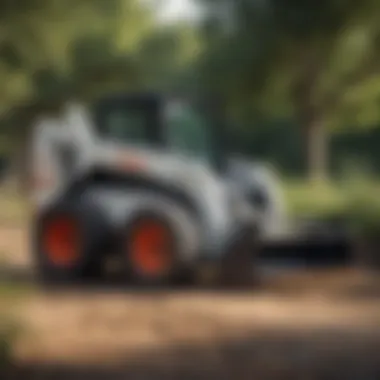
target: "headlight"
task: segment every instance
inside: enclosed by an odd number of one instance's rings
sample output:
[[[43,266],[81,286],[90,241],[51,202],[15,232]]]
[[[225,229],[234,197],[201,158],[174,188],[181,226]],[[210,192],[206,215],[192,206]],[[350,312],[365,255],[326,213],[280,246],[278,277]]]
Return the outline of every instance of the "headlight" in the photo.
[[[269,204],[269,200],[267,195],[263,189],[257,188],[256,189],[252,189],[249,193],[248,197],[249,201],[253,207],[259,211],[265,211],[267,208]]]

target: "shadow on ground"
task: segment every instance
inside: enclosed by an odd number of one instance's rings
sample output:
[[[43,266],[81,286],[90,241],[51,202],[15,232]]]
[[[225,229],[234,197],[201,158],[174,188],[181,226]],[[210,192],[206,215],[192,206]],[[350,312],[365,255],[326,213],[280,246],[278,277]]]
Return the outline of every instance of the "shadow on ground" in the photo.
[[[380,364],[378,360],[380,349],[380,329],[356,327],[349,328],[338,320],[334,328],[321,325],[303,327],[294,321],[294,328],[284,327],[260,327],[265,318],[260,320],[259,307],[251,308],[255,298],[245,297],[242,313],[249,306],[253,320],[244,320],[248,327],[237,324],[229,331],[229,323],[218,323],[219,314],[218,303],[209,306],[207,313],[199,309],[197,296],[192,310],[179,313],[180,307],[172,309],[170,305],[165,308],[165,299],[172,295],[177,299],[187,301],[186,295],[198,290],[209,295],[203,303],[231,293],[242,294],[242,290],[201,287],[191,287],[151,289],[134,288],[129,284],[106,281],[102,283],[79,284],[46,289],[37,309],[39,313],[34,319],[47,318],[47,322],[62,327],[54,310],[62,306],[62,310],[67,310],[65,304],[75,309],[80,318],[75,316],[72,320],[79,321],[86,314],[84,327],[77,326],[80,333],[87,326],[96,337],[101,326],[107,325],[107,329],[116,329],[112,336],[119,338],[121,332],[128,334],[145,330],[148,325],[142,318],[149,313],[171,312],[165,323],[155,326],[154,335],[158,334],[160,342],[169,342],[168,344],[152,345],[140,349],[133,344],[129,345],[133,338],[128,335],[123,342],[114,341],[108,347],[101,339],[90,353],[86,350],[81,358],[81,348],[69,343],[69,348],[78,350],[78,361],[67,361],[44,360],[42,353],[32,360],[24,360],[7,371],[0,379],[11,380],[56,380],[181,379],[225,379],[318,380],[380,380]],[[340,274],[335,271],[319,272],[309,272],[302,270],[297,275],[277,276],[268,279],[257,289],[245,289],[253,294],[300,295],[310,293],[314,290],[341,299],[368,296],[379,296],[379,283],[373,283],[368,276],[358,276],[351,272]],[[32,273],[22,268],[3,268],[3,278],[9,284],[35,284]],[[192,329],[200,331],[201,341],[189,342]],[[117,315],[99,316],[97,320],[94,314],[108,308]],[[136,321],[131,315],[130,306],[142,311],[136,313]],[[71,330],[70,314],[62,318]],[[229,307],[234,307],[238,304],[231,301],[231,297],[226,297]],[[107,296],[108,292],[117,294],[117,300]],[[87,302],[91,305],[81,310],[82,302]],[[27,308],[29,313],[36,313],[36,309]],[[206,339],[210,330],[213,339]],[[63,329],[59,336],[66,337]],[[102,294],[98,301],[94,295]],[[275,307],[271,313],[281,310]],[[89,325],[94,318],[92,330]],[[120,318],[122,325],[116,326]],[[180,325],[173,328],[172,323]],[[86,297],[87,291],[92,297]]]
[[[341,380],[375,380],[380,378],[380,365],[378,358],[380,343],[379,336],[369,335],[344,334],[336,331],[309,331],[304,333],[276,332],[262,332],[253,334],[248,332],[245,336],[203,345],[189,346],[184,345],[139,354],[130,352],[114,356],[114,362],[106,366],[92,364],[86,365],[43,363],[26,364],[9,372],[7,379],[19,380],[23,379],[34,380],[73,380],[170,379],[208,379],[239,379],[302,380],[306,379]]]

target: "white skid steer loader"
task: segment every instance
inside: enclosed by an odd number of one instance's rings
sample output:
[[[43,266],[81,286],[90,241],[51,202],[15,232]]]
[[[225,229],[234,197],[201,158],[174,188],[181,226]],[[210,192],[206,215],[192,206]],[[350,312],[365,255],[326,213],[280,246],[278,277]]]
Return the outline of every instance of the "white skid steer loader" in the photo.
[[[91,275],[100,274],[109,255],[118,256],[126,278],[142,284],[163,284],[212,269],[215,278],[232,285],[256,281],[254,265],[259,243],[280,233],[284,225],[283,200],[274,176],[262,166],[253,164],[237,158],[229,158],[223,143],[221,127],[210,112],[187,101],[147,94],[115,94],[102,99],[92,107],[69,103],[59,118],[42,118],[35,126],[32,163],[34,216],[33,252],[40,279],[52,281],[76,281]]]

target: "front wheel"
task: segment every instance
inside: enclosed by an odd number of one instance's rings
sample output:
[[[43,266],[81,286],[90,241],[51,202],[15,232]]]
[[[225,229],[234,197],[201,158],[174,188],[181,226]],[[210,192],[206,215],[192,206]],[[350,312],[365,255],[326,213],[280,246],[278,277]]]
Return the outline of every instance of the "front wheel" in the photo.
[[[158,212],[151,211],[142,212],[131,221],[129,222],[122,239],[122,252],[125,262],[126,276],[134,283],[148,286],[152,285],[156,286],[172,284],[177,282],[181,279],[185,272],[186,267],[182,261],[182,256],[178,239],[179,238],[174,227],[167,218]]]

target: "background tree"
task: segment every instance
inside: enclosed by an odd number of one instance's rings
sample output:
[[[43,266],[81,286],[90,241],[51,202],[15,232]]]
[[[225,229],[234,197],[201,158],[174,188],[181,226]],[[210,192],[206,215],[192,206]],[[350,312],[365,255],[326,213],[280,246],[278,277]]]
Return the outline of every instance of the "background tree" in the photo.
[[[214,2],[207,0],[206,4],[211,10],[209,20],[213,26],[214,36],[211,41],[209,55],[205,57],[205,75],[211,85],[217,85],[226,95],[231,105],[240,110],[257,108],[261,113],[291,117],[299,127],[303,140],[308,173],[311,179],[325,178],[328,165],[327,145],[329,141],[325,131],[331,127],[367,125],[379,120],[378,103],[380,86],[378,81],[379,35],[380,4],[376,1],[328,0],[315,1],[285,0],[267,0],[261,1],[247,0]],[[225,80],[218,81],[218,77]]]
[[[26,145],[30,135],[30,128],[36,116],[42,113],[56,109],[66,100],[73,97],[88,100],[108,90],[132,88],[138,86],[139,77],[136,57],[138,45],[151,31],[153,24],[152,13],[137,0],[54,0],[8,1],[2,0],[0,4],[0,78],[2,82],[0,89],[0,137],[3,155],[12,155],[18,172],[26,172],[20,169],[20,162],[25,162]]]

